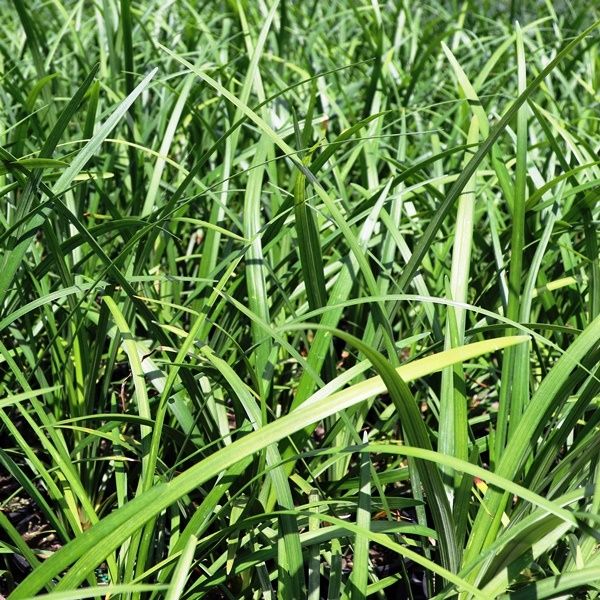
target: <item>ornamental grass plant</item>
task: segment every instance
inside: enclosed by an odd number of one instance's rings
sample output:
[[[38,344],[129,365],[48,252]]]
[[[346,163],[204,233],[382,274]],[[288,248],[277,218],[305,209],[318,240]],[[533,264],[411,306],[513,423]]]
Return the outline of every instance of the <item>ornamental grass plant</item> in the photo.
[[[600,113],[599,4],[564,1],[240,0],[195,2],[190,0],[4,0],[0,15],[0,594],[13,598],[226,599],[487,599],[598,598],[600,589],[600,265],[598,252]]]

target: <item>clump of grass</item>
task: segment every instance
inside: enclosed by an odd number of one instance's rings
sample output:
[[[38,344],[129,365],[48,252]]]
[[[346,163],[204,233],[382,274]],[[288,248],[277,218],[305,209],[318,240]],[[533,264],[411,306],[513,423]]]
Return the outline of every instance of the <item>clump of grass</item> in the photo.
[[[125,597],[130,598],[503,598],[597,597],[600,568],[597,546],[600,283],[598,252],[598,26],[593,8],[534,2],[501,11],[487,2],[411,4],[393,1],[209,3],[15,1],[2,12],[0,107],[0,345],[3,593],[19,598]]]

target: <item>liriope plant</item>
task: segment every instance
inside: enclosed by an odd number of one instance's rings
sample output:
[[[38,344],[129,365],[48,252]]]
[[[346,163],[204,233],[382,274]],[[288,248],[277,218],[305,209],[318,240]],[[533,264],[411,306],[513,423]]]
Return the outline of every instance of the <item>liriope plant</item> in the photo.
[[[535,2],[500,7],[484,0],[459,3],[232,1],[220,3],[11,1],[0,14],[0,204],[0,279],[1,593],[12,598],[387,598],[597,598],[600,576],[597,546],[600,268],[598,258],[598,28],[596,8]]]

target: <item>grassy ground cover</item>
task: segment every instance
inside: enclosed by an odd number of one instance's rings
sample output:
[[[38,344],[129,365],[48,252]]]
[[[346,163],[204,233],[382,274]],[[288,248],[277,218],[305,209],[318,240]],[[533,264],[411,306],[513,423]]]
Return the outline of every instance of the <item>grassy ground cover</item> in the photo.
[[[0,593],[15,598],[275,598],[297,600],[388,598],[597,598],[600,590],[599,518],[600,514],[600,266],[598,253],[600,56],[598,3],[368,0],[302,1],[14,0],[2,3],[0,22]]]

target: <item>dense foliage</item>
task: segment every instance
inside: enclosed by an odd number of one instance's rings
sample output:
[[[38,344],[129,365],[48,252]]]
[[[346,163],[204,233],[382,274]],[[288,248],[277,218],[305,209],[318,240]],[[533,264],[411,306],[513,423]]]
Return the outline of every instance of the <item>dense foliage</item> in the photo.
[[[0,12],[0,548],[3,592],[16,599],[48,593],[51,598],[412,598],[596,598],[600,589],[599,517],[600,265],[598,256],[600,67],[596,3],[370,0],[241,0],[197,2],[182,0],[12,0]]]

